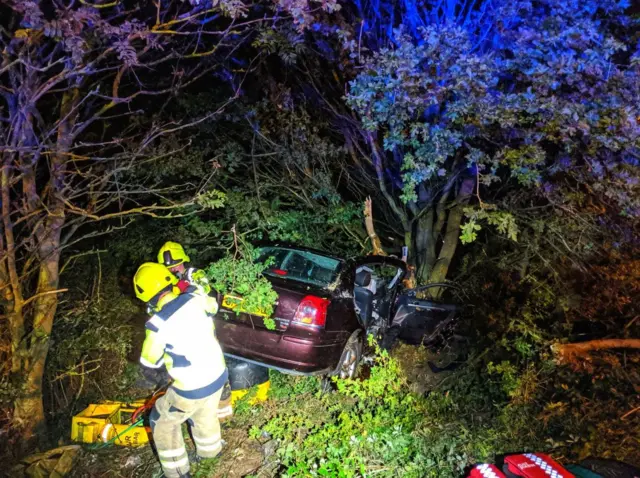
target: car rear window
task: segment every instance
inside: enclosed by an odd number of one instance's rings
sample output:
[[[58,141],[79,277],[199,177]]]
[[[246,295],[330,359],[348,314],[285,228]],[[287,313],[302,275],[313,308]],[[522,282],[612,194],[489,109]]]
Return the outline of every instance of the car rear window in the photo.
[[[259,253],[258,262],[265,262],[271,258],[271,261],[268,267],[263,273],[267,275],[289,279],[325,287],[332,283],[337,277],[340,261],[336,259],[311,252],[281,247],[264,247],[259,249]]]

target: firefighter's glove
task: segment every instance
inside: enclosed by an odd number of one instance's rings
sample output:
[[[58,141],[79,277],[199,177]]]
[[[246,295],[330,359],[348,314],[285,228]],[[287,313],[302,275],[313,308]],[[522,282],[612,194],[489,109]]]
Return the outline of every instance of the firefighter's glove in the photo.
[[[205,298],[206,304],[206,312],[212,316],[214,316],[217,312],[219,307],[216,298],[210,296],[206,296]]]

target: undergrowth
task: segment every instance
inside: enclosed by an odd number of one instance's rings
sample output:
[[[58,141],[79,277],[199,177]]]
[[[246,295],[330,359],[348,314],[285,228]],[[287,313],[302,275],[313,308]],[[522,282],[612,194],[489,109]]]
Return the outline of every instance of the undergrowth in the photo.
[[[322,392],[318,378],[294,377],[272,372],[270,398],[266,403],[252,407],[240,402],[231,426],[245,428],[249,436],[266,446],[270,442],[275,445],[276,475],[287,478],[317,476],[346,477],[461,477],[471,464],[492,460],[500,454],[528,451],[546,451],[567,464],[592,455],[634,462],[637,444],[629,434],[634,425],[626,422],[627,443],[611,435],[614,429],[603,420],[624,405],[625,392],[591,403],[573,389],[579,376],[548,361],[535,368],[531,364],[522,370],[505,362],[497,365],[489,361],[486,354],[471,357],[467,365],[439,387],[425,394],[415,392],[407,378],[407,373],[393,353],[376,349],[374,363],[366,380],[335,380],[334,392]],[[422,354],[422,349],[414,347],[411,353]],[[578,406],[578,395],[582,397],[582,407]],[[570,376],[575,382],[566,384]]]
[[[491,353],[472,354],[464,365],[427,393],[417,392],[411,381],[415,374],[409,363],[422,364],[427,350],[402,344],[389,353],[372,345],[376,355],[365,379],[335,380],[333,390],[324,392],[320,378],[284,375],[273,370],[270,374],[271,385],[268,401],[250,405],[255,389],[235,404],[234,418],[223,424],[222,435],[228,442],[220,459],[204,461],[192,467],[192,475],[202,478],[251,476],[256,477],[461,477],[472,464],[489,461],[502,454],[531,451],[547,452],[563,463],[575,463],[588,456],[606,457],[637,464],[637,442],[633,435],[639,420],[631,416],[620,422],[620,411],[628,407],[629,390],[625,390],[619,377],[591,377],[592,390],[584,388],[585,375],[547,361],[539,367],[527,366],[522,371],[503,362],[491,363]],[[102,468],[90,472],[80,464],[74,476],[149,476],[114,466],[110,472]],[[136,462],[139,470],[157,469],[157,461],[145,446]],[[252,448],[256,468],[250,476],[237,471]],[[130,451],[116,447],[112,449],[114,464],[131,462]],[[601,391],[616,380],[619,388],[605,397]]]
[[[273,440],[277,442],[276,454],[280,464],[278,475],[285,477],[321,476],[352,477],[358,476],[459,477],[471,463],[486,460],[507,449],[532,448],[540,444],[540,435],[527,419],[516,424],[510,417],[524,411],[512,408],[498,409],[486,399],[485,384],[465,382],[466,386],[433,391],[426,395],[413,392],[398,361],[386,351],[377,349],[369,377],[364,380],[335,380],[335,391],[328,393],[322,392],[317,378],[291,377],[272,372],[272,385],[269,401],[258,407],[237,408],[234,426],[247,426],[250,437],[262,442]]]

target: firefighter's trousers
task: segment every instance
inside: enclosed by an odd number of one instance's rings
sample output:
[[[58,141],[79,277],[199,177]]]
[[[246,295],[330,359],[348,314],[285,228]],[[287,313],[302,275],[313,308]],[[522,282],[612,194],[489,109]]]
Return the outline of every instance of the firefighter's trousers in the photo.
[[[199,399],[188,399],[179,395],[170,387],[166,393],[156,401],[150,420],[154,443],[166,478],[177,478],[185,475],[190,470],[189,461],[182,433],[182,424],[188,422],[191,427],[191,432],[198,456],[204,458],[214,458],[220,453],[222,446],[220,427],[217,411],[222,389],[207,397]]]

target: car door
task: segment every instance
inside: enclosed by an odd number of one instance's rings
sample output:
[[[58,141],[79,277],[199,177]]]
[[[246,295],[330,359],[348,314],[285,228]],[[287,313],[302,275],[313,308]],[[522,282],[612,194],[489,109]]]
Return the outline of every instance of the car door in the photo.
[[[435,283],[412,289],[405,289],[398,294],[391,323],[392,335],[410,343],[430,343],[436,341],[450,328],[454,325],[463,309],[457,294],[458,288],[450,284],[442,283]]]
[[[375,329],[384,329],[390,325],[395,301],[398,293],[402,288],[402,283],[407,271],[406,263],[395,258],[383,256],[365,256],[352,261],[349,273],[351,277],[356,311],[359,315],[362,324],[368,332],[375,333]],[[364,317],[362,312],[368,308],[372,308],[371,317]],[[366,282],[361,282],[363,275]],[[364,276],[363,271],[369,273]]]

